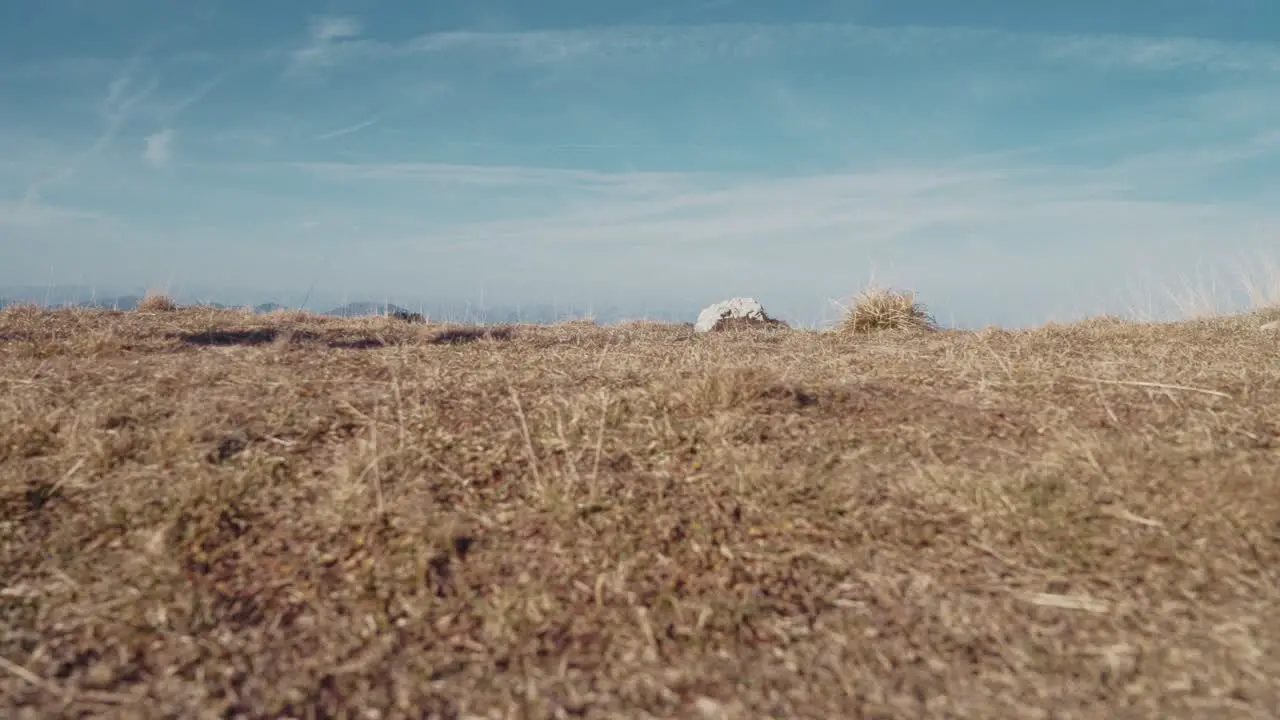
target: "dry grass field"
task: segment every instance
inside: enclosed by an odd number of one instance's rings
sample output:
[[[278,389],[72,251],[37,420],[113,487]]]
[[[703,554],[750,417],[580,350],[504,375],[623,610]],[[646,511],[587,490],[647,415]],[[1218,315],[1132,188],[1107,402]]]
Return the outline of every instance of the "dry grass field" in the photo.
[[[1264,314],[1155,326],[1105,319],[1033,330],[964,332],[860,328],[856,333],[742,329],[696,337],[688,327],[653,325],[479,328],[155,307],[156,312],[0,311],[0,717],[130,717],[1219,718],[1280,717],[1280,333],[1259,331]]]

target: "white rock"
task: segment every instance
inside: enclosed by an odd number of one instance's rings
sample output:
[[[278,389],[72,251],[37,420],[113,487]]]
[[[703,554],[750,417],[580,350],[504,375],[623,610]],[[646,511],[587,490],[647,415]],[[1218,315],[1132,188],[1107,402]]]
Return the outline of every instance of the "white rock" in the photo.
[[[1280,332],[1280,320],[1268,322],[1260,326],[1260,329],[1264,331]]]
[[[762,305],[752,298],[738,297],[716,303],[702,310],[695,324],[695,332],[704,333],[714,330],[719,321],[739,318],[764,323],[776,322],[767,315]]]

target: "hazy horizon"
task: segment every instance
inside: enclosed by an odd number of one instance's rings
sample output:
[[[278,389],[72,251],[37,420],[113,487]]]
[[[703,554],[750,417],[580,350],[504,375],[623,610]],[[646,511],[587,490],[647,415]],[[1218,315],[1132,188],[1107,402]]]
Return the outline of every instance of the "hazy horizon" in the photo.
[[[1279,279],[1262,262],[1280,260],[1280,5],[1244,0],[1157,0],[1123,6],[1092,0],[1057,8],[997,0],[961,5],[934,0],[772,3],[726,0],[603,4],[574,0],[417,5],[335,0],[320,13],[235,0],[202,7],[154,0],[10,2],[0,16],[0,285],[171,289],[180,296],[261,303],[311,295],[321,305],[339,298],[405,304],[445,298],[504,306],[558,304],[696,314],[702,306],[733,296],[755,296],[772,312],[802,326],[830,318],[832,303],[871,281],[916,291],[945,324],[1022,326],[1101,312],[1179,312],[1177,296],[1220,293],[1224,307],[1246,303],[1236,273],[1256,274],[1280,299]]]

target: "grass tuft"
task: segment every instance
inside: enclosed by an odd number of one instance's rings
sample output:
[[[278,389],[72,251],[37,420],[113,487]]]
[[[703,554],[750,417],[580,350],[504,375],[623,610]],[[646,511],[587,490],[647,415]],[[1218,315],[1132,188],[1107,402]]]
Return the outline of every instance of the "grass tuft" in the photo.
[[[865,289],[846,304],[840,304],[843,315],[838,327],[839,333],[851,335],[888,331],[915,330],[934,330],[938,326],[924,304],[918,302],[914,293],[909,291],[898,291],[873,285]]]
[[[140,301],[136,307],[136,311],[147,313],[164,313],[176,311],[179,307],[177,303],[167,294],[155,292],[148,292],[145,298]]]

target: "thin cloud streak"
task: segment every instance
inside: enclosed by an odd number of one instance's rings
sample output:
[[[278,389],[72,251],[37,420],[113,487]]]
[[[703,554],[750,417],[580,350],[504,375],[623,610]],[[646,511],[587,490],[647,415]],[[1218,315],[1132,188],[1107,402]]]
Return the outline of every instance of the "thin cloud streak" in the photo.
[[[654,187],[666,182],[677,182],[700,177],[713,178],[718,176],[712,173],[651,172],[613,173],[565,168],[499,166],[435,163],[386,163],[286,162],[243,164],[231,167],[244,172],[257,172],[282,169],[300,171],[318,178],[343,182],[368,181],[422,184],[435,183],[453,185],[484,186],[573,187],[585,189],[596,187]]]
[[[102,104],[101,113],[104,117],[104,127],[86,152],[71,162],[55,169],[45,176],[30,184],[25,191],[23,202],[27,204],[38,204],[45,190],[72,178],[83,164],[99,155],[110,145],[123,125],[130,119],[136,107],[151,96],[159,84],[154,79],[135,92],[128,92],[133,85],[141,59],[140,55],[134,57],[108,85],[106,97]]]
[[[356,18],[349,16],[322,16],[311,19],[311,35],[318,42],[322,42],[358,36],[361,32],[363,26]]]
[[[911,26],[889,27],[828,23],[748,24],[725,23],[688,26],[621,26],[565,30],[486,32],[462,31],[425,34],[397,43],[345,36],[341,42],[315,40],[295,53],[294,62],[317,66],[405,56],[477,51],[506,54],[519,63],[541,65],[607,61],[643,56],[664,58],[676,62],[774,55],[799,56],[859,48],[898,57],[937,58],[948,53],[977,49],[1019,52],[1046,62],[1099,68],[1149,71],[1192,70],[1265,73],[1280,73],[1280,45],[1254,42],[1230,42],[1197,38],[1124,35],[1058,35],[969,28]]]
[[[17,230],[25,230],[44,229],[63,224],[96,221],[104,219],[101,214],[79,210],[56,207],[42,203],[19,202],[19,203],[0,201],[0,227],[6,227]]]
[[[669,248],[708,246],[728,247],[738,243],[785,242],[794,247],[839,243],[845,251],[950,237],[988,237],[1016,245],[1111,238],[1117,245],[1154,250],[1164,241],[1209,241],[1225,232],[1256,239],[1280,230],[1280,213],[1256,207],[1198,204],[1129,196],[1132,188],[1159,188],[1170,183],[1171,168],[1191,177],[1230,158],[1247,158],[1248,141],[1241,148],[1199,149],[1153,153],[1099,167],[979,165],[969,160],[931,166],[787,177],[717,173],[606,173],[566,169],[420,164],[292,163],[244,170],[293,171],[344,184],[356,182],[390,183],[405,188],[506,188],[515,195],[555,195],[561,202],[532,216],[480,217],[422,223],[422,250],[484,246],[520,240],[522,246],[548,249],[578,244],[619,248],[659,245]]]
[[[362,24],[358,19],[350,16],[318,16],[311,19],[309,29],[309,39],[306,45],[290,53],[287,74],[295,75],[316,69],[335,65],[346,55],[348,50],[365,44],[356,39],[362,34]]]
[[[189,94],[163,107],[159,114],[165,121],[170,122],[183,112],[202,101],[214,90],[223,84],[228,77],[228,73],[220,73],[198,86]]]
[[[378,122],[380,118],[374,117],[362,122],[321,134],[313,138],[320,141],[333,139],[353,134],[359,132],[372,126]]]

